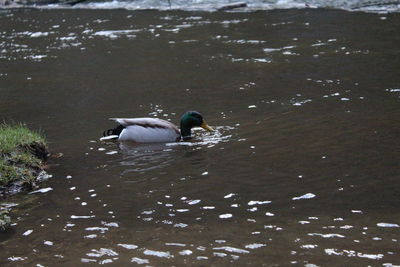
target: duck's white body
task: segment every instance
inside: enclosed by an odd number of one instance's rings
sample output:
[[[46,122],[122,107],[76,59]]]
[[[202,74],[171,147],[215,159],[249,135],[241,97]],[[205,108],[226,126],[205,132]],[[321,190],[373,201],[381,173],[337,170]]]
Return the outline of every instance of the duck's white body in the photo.
[[[181,139],[181,135],[179,129],[173,124],[165,120],[154,118],[110,118],[114,121],[125,127],[118,136],[118,140],[123,141],[131,141],[141,143],[173,142],[179,141]]]
[[[191,129],[194,127],[201,127],[208,131],[214,131],[205,121],[200,113],[196,111],[187,111],[182,116],[180,122],[181,129],[180,130],[173,124],[168,121],[156,118],[110,118],[119,124],[117,127],[104,131],[101,140],[117,139],[120,141],[131,141],[139,143],[145,143],[176,142],[182,140],[189,140],[191,137]]]

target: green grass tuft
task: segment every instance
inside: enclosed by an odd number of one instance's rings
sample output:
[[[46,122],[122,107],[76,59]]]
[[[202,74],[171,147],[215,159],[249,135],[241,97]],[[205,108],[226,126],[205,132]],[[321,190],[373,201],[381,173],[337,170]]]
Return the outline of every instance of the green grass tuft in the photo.
[[[45,139],[40,133],[30,130],[25,126],[21,124],[4,124],[0,124],[0,186],[6,187],[14,183],[30,186],[34,184],[36,179],[38,170],[41,168],[42,160],[36,155],[34,150],[38,148],[38,144],[41,144],[46,150]]]
[[[2,123],[4,124],[0,124],[0,154],[6,154],[10,153],[14,150],[19,146],[28,145],[34,142],[45,143],[45,138],[38,132],[32,131],[22,124],[8,124]]]

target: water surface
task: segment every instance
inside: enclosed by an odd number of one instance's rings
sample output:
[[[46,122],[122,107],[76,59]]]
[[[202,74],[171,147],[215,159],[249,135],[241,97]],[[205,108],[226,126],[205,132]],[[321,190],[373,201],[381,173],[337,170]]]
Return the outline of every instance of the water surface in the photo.
[[[53,151],[65,154],[61,159],[51,159],[53,178],[41,186],[44,192],[14,196],[5,202],[14,205],[12,215],[17,221],[10,230],[0,236],[1,266],[39,266],[92,264],[197,265],[218,266],[232,264],[262,266],[280,265],[335,266],[352,265],[399,266],[399,112],[400,91],[399,32],[400,18],[398,14],[373,14],[317,9],[260,11],[247,13],[103,10],[38,10],[16,9],[0,11],[0,113],[3,120],[25,121],[30,128],[44,130]],[[211,134],[196,129],[196,138],[188,143],[136,145],[99,142],[100,133],[114,125],[108,117],[159,117],[177,123],[185,110],[198,110],[217,131]]]

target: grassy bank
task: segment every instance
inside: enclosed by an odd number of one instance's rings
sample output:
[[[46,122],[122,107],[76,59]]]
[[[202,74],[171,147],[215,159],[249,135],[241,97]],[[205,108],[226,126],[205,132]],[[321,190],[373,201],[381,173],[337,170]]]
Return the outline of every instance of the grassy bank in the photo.
[[[21,124],[4,124],[0,124],[0,197],[4,197],[10,194],[14,194],[24,189],[28,190],[33,189],[43,173],[43,165],[49,154],[45,140],[45,138],[38,132],[30,130],[25,126]],[[10,221],[6,211],[0,209],[0,229],[5,228]]]

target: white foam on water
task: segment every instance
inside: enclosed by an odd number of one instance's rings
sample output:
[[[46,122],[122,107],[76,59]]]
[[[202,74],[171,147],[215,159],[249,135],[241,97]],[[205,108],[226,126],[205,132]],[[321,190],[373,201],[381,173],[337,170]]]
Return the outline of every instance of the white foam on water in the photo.
[[[34,230],[28,230],[26,231],[21,235],[26,236],[27,236],[31,234],[33,231]]]
[[[116,39],[123,36],[131,38],[137,37],[133,33],[137,32],[137,30],[104,30],[102,31],[98,31],[93,33],[92,35],[97,36],[103,37],[111,39]],[[100,140],[108,140],[103,138],[103,139]]]
[[[182,223],[181,223],[174,224],[174,227],[179,228],[184,228],[188,226],[188,224]]]
[[[136,257],[133,257],[131,260],[131,262],[134,262],[138,264],[148,264],[149,262],[149,260],[148,259],[144,259]]]
[[[312,193],[308,193],[306,194],[305,194],[301,196],[297,197],[293,197],[292,200],[295,200],[308,199],[314,198],[316,195]]]
[[[14,261],[12,262],[17,261],[23,261],[27,259],[26,257],[19,257],[13,256],[8,258],[9,261]]]
[[[318,245],[310,244],[303,244],[305,245],[301,245],[300,248],[307,249],[313,249],[317,247],[318,247]]]
[[[133,244],[117,244],[117,246],[123,247],[123,248],[131,250],[138,248],[138,246]]]
[[[363,258],[373,259],[378,260],[383,258],[385,256],[382,254],[369,254],[361,253],[357,253],[357,256]]]
[[[72,215],[69,217],[72,219],[85,219],[94,218],[95,216],[96,215],[84,216],[86,215],[82,216]]]
[[[104,226],[109,227],[119,227],[119,224],[116,222],[107,222],[109,223],[105,222],[101,222]]]
[[[49,187],[48,188],[44,188],[34,191],[30,192],[29,194],[41,193],[45,193],[53,190],[53,188]]]
[[[355,250],[342,250],[331,248],[329,248],[324,250],[327,255],[335,255],[340,256],[355,257],[366,258],[375,260],[379,260],[383,258],[385,256],[382,254],[369,254],[353,251]]]
[[[294,106],[301,106],[309,102],[313,102],[312,101],[311,99],[305,99],[307,100],[295,101],[291,104]]]
[[[172,258],[174,257],[170,252],[158,251],[146,249],[143,253],[143,254],[150,256],[154,256],[162,258]]]
[[[356,213],[360,214],[364,213],[360,210],[351,210],[352,213]]]
[[[177,209],[176,211],[180,213],[187,212],[190,210],[188,209]]]
[[[223,214],[219,215],[219,218],[224,219],[228,219],[233,217],[233,215],[229,213],[225,214]]]
[[[229,252],[243,254],[251,253],[247,250],[241,249],[229,246],[223,246],[221,247],[216,247],[212,249],[215,250],[223,250]]]
[[[83,237],[87,239],[92,239],[97,238],[97,234],[90,234],[92,235],[87,235]]]
[[[106,227],[88,227],[84,229],[87,231],[101,231],[99,232],[104,233],[110,229]]]
[[[48,36],[49,34],[49,32],[33,32],[29,34],[30,36],[30,37],[34,38]]]
[[[391,223],[377,223],[378,228],[379,227],[390,228],[399,228],[400,226],[399,224]]]
[[[196,148],[201,146],[212,147],[220,143],[224,143],[229,141],[232,135],[226,133],[236,128],[228,126],[215,126],[217,127],[212,126],[215,130],[212,132],[206,132],[202,129],[197,127],[192,129],[194,138],[192,142],[180,142],[166,143],[165,145],[168,147],[183,146],[196,147]],[[200,141],[196,141],[198,135],[199,137]],[[209,173],[205,174],[204,171],[202,175],[207,175]]]
[[[224,196],[225,199],[230,198],[235,195],[237,194],[231,193]]]
[[[266,244],[256,243],[252,243],[254,244],[249,244],[245,246],[245,248],[250,249],[255,249],[267,246]]]
[[[190,255],[194,253],[190,250],[183,250],[179,252],[179,254],[185,256],[186,255]]]
[[[306,235],[313,236],[319,236],[323,238],[332,238],[336,237],[341,238],[345,238],[345,236],[343,235],[337,234],[331,233],[333,234],[329,234],[313,233],[309,233]]]
[[[193,205],[197,204],[201,202],[201,200],[190,200],[192,201],[188,202],[188,205]]]
[[[98,250],[94,249],[90,250],[93,252],[85,254],[89,257],[95,257],[110,256],[118,256],[119,254],[111,249],[105,248],[101,248]]]
[[[248,204],[250,206],[255,205],[259,205],[268,204],[272,202],[270,201],[249,201]]]
[[[165,243],[166,246],[174,246],[185,247],[186,245],[187,244],[179,243]]]

